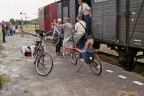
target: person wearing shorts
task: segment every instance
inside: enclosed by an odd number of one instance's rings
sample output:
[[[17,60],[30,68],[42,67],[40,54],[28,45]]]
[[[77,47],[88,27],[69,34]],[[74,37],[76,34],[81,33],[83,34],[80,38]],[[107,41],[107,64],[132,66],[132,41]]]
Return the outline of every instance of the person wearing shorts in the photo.
[[[69,41],[67,42],[68,39],[70,38],[70,36],[72,36],[73,32],[72,32],[73,26],[71,25],[70,20],[69,18],[65,18],[65,24],[62,25],[56,25],[63,28],[64,31],[64,40],[63,40],[63,56],[65,56],[66,50],[67,50],[68,53],[68,49],[69,49],[73,47],[73,42],[72,41],[71,42]],[[67,42],[67,43],[66,43]]]
[[[73,35],[72,29],[73,29],[73,27],[72,24],[70,23],[70,19],[68,18],[65,19],[65,24],[63,24],[63,28],[64,28],[64,40],[63,40],[63,57],[64,56],[67,49],[67,52],[69,52],[69,49],[73,47],[73,42],[72,41],[68,41],[70,37]],[[68,41],[68,42],[67,41]]]

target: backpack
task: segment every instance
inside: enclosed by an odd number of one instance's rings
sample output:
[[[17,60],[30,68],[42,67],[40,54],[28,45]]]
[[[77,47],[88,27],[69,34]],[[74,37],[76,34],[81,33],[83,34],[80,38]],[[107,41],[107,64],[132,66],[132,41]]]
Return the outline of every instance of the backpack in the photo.
[[[93,53],[88,50],[84,49],[83,49],[81,53],[82,53],[82,57],[84,60],[86,64],[90,64],[94,62],[94,58]]]

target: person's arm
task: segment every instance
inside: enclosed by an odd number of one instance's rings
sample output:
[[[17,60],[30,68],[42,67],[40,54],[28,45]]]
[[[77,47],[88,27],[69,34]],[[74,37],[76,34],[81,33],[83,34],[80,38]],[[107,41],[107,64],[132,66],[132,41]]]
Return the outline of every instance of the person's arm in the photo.
[[[82,15],[81,14],[82,9],[81,11],[80,9],[80,7],[79,5],[78,16]]]
[[[75,27],[75,32],[77,32],[77,27],[78,27],[76,22]]]
[[[64,24],[58,25],[60,24],[55,25],[58,27],[62,27],[63,31],[65,28],[64,27],[65,25]]]
[[[92,12],[90,6],[87,4],[85,4],[87,10],[89,11],[90,17],[92,17]]]
[[[88,10],[90,14],[90,17],[92,17],[92,13],[91,9],[89,10]]]

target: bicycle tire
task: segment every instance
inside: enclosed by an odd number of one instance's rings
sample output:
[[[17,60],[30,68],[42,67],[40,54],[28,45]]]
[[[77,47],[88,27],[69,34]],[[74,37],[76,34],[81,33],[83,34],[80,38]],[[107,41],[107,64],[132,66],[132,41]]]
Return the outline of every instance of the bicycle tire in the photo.
[[[37,57],[37,59],[35,65],[36,70],[39,75],[42,76],[46,76],[51,73],[51,72],[53,68],[53,60],[50,54],[46,52],[45,52],[41,54]],[[46,62],[46,60],[47,60],[47,61]]]
[[[60,40],[60,34],[56,32],[55,31],[55,35],[53,35],[53,31],[50,31],[46,33],[46,37],[44,38],[44,42],[49,46],[58,44]]]
[[[70,51],[70,59],[72,63],[72,64],[76,65],[78,60],[77,61],[76,52],[72,51],[71,53]]]
[[[97,55],[96,54],[92,54],[94,55],[94,62],[90,64],[89,65],[90,68],[93,73],[98,76],[102,73],[102,66],[101,61]]]

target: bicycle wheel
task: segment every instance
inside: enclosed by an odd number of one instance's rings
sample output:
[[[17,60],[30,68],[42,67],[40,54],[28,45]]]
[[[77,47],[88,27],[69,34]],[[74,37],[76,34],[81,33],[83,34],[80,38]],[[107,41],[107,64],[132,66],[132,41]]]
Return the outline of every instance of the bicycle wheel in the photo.
[[[49,46],[58,44],[58,43],[60,39],[60,34],[59,34],[56,32],[55,31],[53,35],[53,31],[50,31],[46,33],[46,38],[45,36],[44,41],[48,46],[49,44]]]
[[[35,68],[36,68],[37,73],[41,76],[46,76],[47,75],[52,71],[53,67],[53,60],[51,56],[46,52],[45,52],[41,54],[40,54],[37,59],[36,62]]]
[[[90,64],[89,65],[91,70],[94,74],[99,76],[102,72],[102,66],[101,62],[99,58],[95,53],[94,55],[94,62]]]
[[[72,64],[76,65],[77,63],[76,52],[72,51],[70,53],[70,59],[72,63]]]

